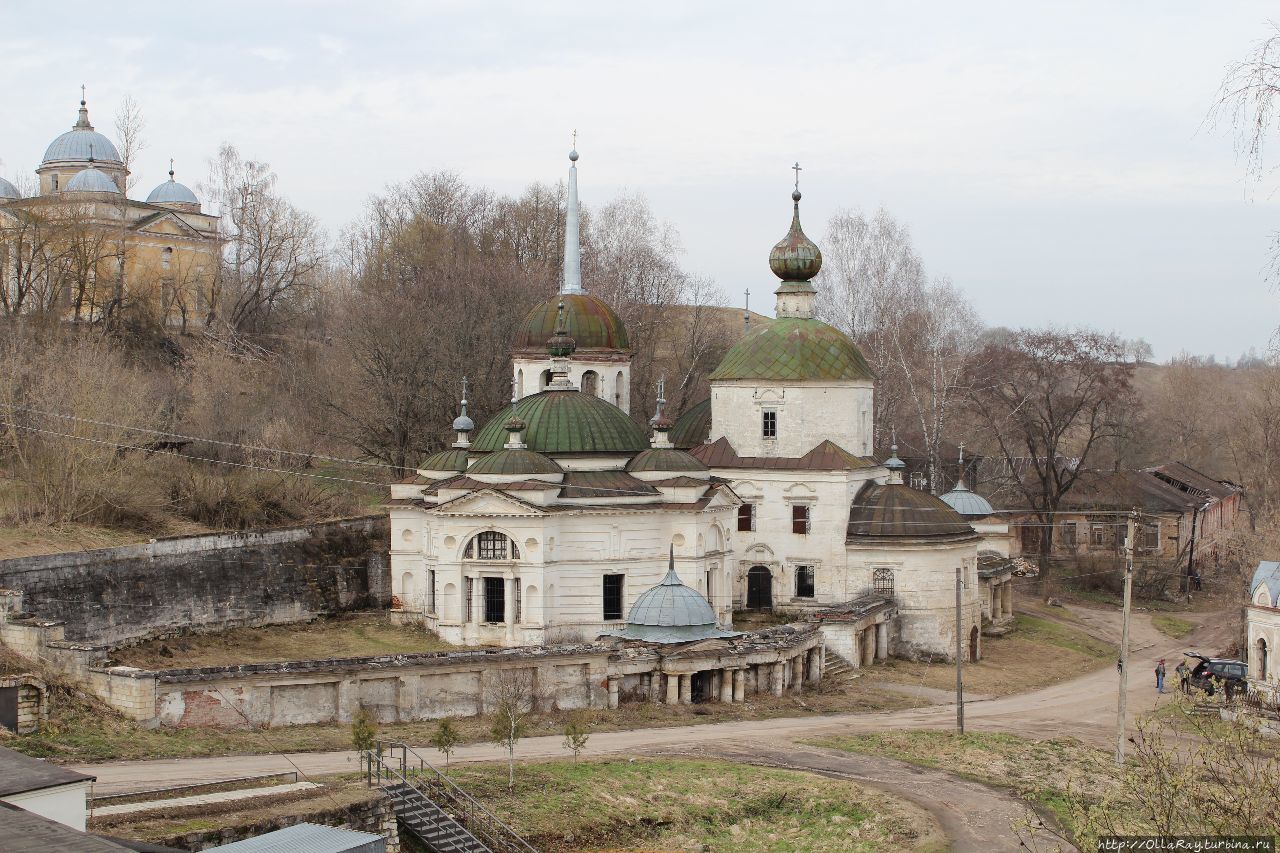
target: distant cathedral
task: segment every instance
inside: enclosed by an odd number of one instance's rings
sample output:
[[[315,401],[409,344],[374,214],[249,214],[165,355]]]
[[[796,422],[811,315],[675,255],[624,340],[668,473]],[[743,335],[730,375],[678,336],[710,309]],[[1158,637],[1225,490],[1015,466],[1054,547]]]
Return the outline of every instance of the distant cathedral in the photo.
[[[3,295],[3,314],[53,313],[71,320],[96,320],[112,309],[126,304],[143,309],[159,321],[172,326],[205,325],[216,306],[217,268],[220,248],[217,217],[203,212],[195,192],[175,179],[171,161],[168,179],[153,189],[144,202],[126,197],[128,171],[115,144],[91,124],[86,103],[82,98],[75,124],[50,143],[37,170],[38,191],[25,198],[11,181],[0,178],[0,291]]]
[[[711,397],[672,422],[664,411],[661,387],[649,437],[628,415],[631,350],[623,323],[604,301],[584,291],[580,272],[576,151],[571,153],[562,291],[530,311],[513,341],[513,403],[476,432],[464,401],[453,446],[426,459],[411,480],[393,486],[390,513],[394,605],[401,618],[421,619],[452,643],[507,646],[588,640],[621,629],[634,602],[664,580],[671,551],[674,576],[708,601],[721,628],[731,629],[735,609],[782,611],[846,626],[841,653],[870,660],[890,654],[951,656],[959,644],[977,659],[983,618],[999,622],[1010,614],[1007,526],[962,485],[942,499],[904,484],[897,452],[884,462],[872,457],[873,373],[852,339],[813,316],[822,254],[800,227],[798,180],[790,229],[768,256],[777,286],[776,319],[745,335],[710,375]],[[956,571],[963,582],[960,625],[956,624]]]

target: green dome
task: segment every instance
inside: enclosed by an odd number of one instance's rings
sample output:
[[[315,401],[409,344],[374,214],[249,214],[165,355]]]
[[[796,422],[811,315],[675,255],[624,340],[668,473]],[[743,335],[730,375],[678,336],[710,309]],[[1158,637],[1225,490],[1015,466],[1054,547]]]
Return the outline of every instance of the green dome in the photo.
[[[496,452],[491,453],[479,459],[467,471],[467,475],[515,475],[562,474],[563,470],[556,462],[540,453],[520,448],[504,448]]]
[[[869,482],[856,495],[851,505],[847,533],[849,539],[895,537],[921,539],[947,539],[976,537],[975,531],[961,515],[936,496],[900,483],[880,484]]]
[[[626,466],[627,472],[705,472],[709,470],[706,465],[682,450],[671,448],[651,448],[636,455]]]
[[[780,317],[745,337],[731,349],[710,376],[709,380],[763,380],[786,381],[821,380],[850,380],[873,381],[874,375],[857,346],[842,332],[816,319],[795,317]]]
[[[704,443],[708,440],[711,424],[711,399],[707,398],[691,406],[677,418],[669,436],[671,441],[677,448],[688,449]]]
[[[466,450],[459,448],[448,448],[432,454],[425,459],[417,466],[419,470],[436,471],[447,471],[462,472],[466,470],[468,458]]]
[[[527,424],[522,439],[529,449],[541,453],[636,453],[647,448],[648,443],[643,429],[614,405],[592,395],[573,390],[550,390],[522,398],[515,404],[515,415]],[[481,428],[470,448],[475,452],[501,451],[507,439],[504,423],[511,414],[505,409]]]
[[[621,320],[603,300],[593,295],[566,293],[557,295],[538,304],[526,316],[516,334],[513,346],[514,350],[534,350],[546,353],[549,339],[557,332],[557,312],[562,301],[565,307],[565,324],[568,335],[575,342],[577,351],[602,349],[619,351],[630,349],[628,336]]]

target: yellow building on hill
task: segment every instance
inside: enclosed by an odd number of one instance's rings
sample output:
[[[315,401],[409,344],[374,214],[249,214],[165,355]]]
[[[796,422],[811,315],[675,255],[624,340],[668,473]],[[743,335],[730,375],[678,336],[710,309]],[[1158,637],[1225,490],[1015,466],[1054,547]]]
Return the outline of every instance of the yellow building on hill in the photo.
[[[25,198],[13,184],[0,177],[0,315],[55,314],[74,320],[93,321],[126,309],[166,325],[183,327],[207,325],[216,308],[220,243],[217,217],[203,212],[195,192],[175,180],[171,162],[168,180],[155,187],[143,202],[126,197],[128,171],[115,144],[91,125],[85,100],[81,100],[77,122],[49,145],[37,170],[38,194]]]

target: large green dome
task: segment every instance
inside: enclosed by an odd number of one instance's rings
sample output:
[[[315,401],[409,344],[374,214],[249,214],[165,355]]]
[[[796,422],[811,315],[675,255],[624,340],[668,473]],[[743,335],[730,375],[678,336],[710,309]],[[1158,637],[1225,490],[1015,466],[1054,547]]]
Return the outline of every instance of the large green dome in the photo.
[[[601,298],[585,293],[563,293],[541,302],[528,313],[518,329],[513,344],[515,350],[534,350],[545,353],[548,339],[556,333],[558,306],[564,302],[567,333],[576,343],[576,350],[605,350],[624,351],[630,349],[629,340],[623,323],[614,311]]]
[[[615,406],[593,395],[574,390],[549,390],[524,397],[515,404],[515,416],[524,421],[523,442],[530,450],[545,454],[566,453],[636,453],[649,447],[643,429]],[[488,452],[501,450],[508,439],[504,425],[511,416],[510,409],[505,409],[488,421],[475,438],[470,449],[474,452]]]
[[[707,398],[690,407],[677,418],[670,434],[670,441],[679,449],[686,450],[707,442],[711,425],[711,399]]]
[[[710,380],[759,380],[782,381],[823,380],[830,381],[874,381],[874,375],[862,354],[852,340],[835,328],[816,319],[797,317],[779,317],[748,335],[731,349],[710,376]]]

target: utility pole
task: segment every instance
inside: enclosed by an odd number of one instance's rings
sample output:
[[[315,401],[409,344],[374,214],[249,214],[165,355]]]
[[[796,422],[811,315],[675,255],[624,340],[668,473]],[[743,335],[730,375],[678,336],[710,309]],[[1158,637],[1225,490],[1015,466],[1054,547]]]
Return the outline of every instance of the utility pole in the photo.
[[[1127,699],[1129,638],[1134,547],[1135,543],[1137,508],[1129,513],[1126,525],[1125,562],[1124,586],[1122,612],[1122,636],[1118,662],[1119,686],[1117,714],[1117,728],[1115,760],[1118,765],[1124,764]]]
[[[962,647],[963,628],[962,623],[962,590],[963,586],[962,567],[956,567],[956,691],[957,701],[957,727],[960,734],[964,734],[963,664]]]

